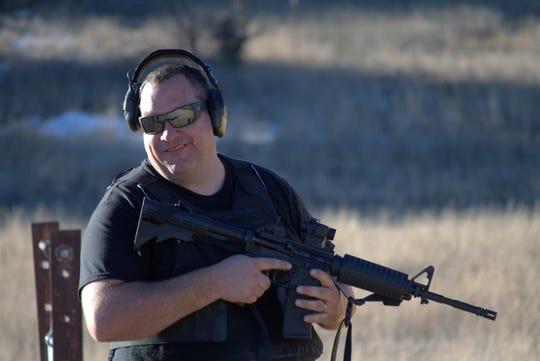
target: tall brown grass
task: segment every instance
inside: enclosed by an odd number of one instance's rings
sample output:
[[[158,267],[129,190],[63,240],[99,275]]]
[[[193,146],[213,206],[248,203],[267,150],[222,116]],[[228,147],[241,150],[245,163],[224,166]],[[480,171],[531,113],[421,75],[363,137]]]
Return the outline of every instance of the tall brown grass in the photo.
[[[434,265],[436,269],[431,291],[496,310],[499,318],[494,322],[432,302],[422,306],[416,298],[396,308],[370,303],[359,307],[353,319],[353,359],[389,360],[537,360],[540,355],[538,320],[540,316],[540,292],[537,279],[540,269],[540,210],[510,209],[498,212],[482,209],[460,212],[449,209],[436,216],[430,213],[407,215],[399,221],[393,220],[383,214],[366,220],[349,210],[327,211],[320,214],[322,222],[337,228],[336,244],[338,254],[348,253],[402,271],[412,276],[428,265]],[[0,228],[0,254],[2,265],[0,276],[3,292],[0,320],[2,331],[0,339],[0,360],[33,360],[38,358],[38,345],[30,228],[30,222],[60,219],[62,229],[77,228],[84,229],[84,220],[71,219],[69,215],[42,209],[29,216],[20,212],[2,213]],[[102,360],[106,358],[106,346],[90,339],[85,331],[84,354],[86,360]],[[321,330],[325,343],[325,353],[322,360],[328,360],[334,336],[332,332]],[[367,293],[357,289],[357,298]],[[344,338],[341,339],[340,350],[344,348]]]
[[[359,308],[354,320],[355,359],[400,360],[534,360],[540,356],[540,347],[536,341],[540,335],[540,330],[535,326],[540,304],[537,277],[540,267],[538,260],[540,249],[540,214],[538,209],[532,212],[521,209],[509,209],[505,211],[473,210],[464,213],[447,210],[436,216],[432,214],[411,215],[395,223],[383,217],[372,220],[363,220],[345,212],[328,214],[328,222],[336,225],[339,248],[382,264],[391,265],[412,276],[429,264],[436,268],[431,290],[458,299],[498,311],[498,318],[494,323],[431,301],[428,305],[420,305],[418,299],[403,304],[397,309],[367,304]]]

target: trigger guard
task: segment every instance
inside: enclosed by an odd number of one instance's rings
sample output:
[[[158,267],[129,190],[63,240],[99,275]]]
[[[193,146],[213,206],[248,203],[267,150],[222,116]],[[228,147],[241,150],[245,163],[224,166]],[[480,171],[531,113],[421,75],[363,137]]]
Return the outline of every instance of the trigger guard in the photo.
[[[279,286],[285,287],[289,286],[290,281],[291,277],[290,275],[290,271],[272,270],[268,271],[267,276],[273,284],[275,284]]]

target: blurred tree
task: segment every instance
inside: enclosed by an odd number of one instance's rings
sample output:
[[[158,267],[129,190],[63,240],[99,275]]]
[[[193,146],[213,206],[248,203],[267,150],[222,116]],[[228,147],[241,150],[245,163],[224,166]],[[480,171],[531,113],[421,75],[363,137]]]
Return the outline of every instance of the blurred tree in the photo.
[[[200,25],[203,20],[203,16],[207,15],[202,13],[205,11],[198,11],[194,6],[192,1],[181,1],[169,0],[167,4],[171,12],[176,18],[181,37],[184,37],[188,45],[189,50],[195,53],[198,53],[198,43],[202,33],[201,27]],[[181,45],[182,48],[186,46]]]
[[[249,38],[255,35],[255,32],[251,30],[250,14],[247,10],[243,2],[239,0],[235,0],[232,5],[232,8],[215,21],[215,27],[213,34],[218,43],[220,55],[225,61],[234,64],[240,63],[242,58],[244,48]]]
[[[243,1],[239,0],[233,0],[231,4],[212,8],[201,6],[199,3],[187,0],[180,1],[168,0],[167,5],[171,13],[176,17],[181,40],[188,45],[181,44],[181,47],[187,47],[196,54],[199,50],[199,43],[205,36],[210,35],[216,42],[217,50],[221,58],[226,61],[233,64],[237,64],[241,62],[243,51],[248,40],[260,32],[252,26],[251,15]]]

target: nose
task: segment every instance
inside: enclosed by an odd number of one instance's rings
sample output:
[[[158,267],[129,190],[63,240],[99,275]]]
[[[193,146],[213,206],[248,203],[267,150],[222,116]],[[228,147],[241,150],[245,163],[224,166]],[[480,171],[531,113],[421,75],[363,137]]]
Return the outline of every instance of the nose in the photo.
[[[164,128],[162,133],[161,134],[161,139],[164,140],[170,139],[176,133],[178,129],[173,127],[168,121],[165,121],[164,124]]]

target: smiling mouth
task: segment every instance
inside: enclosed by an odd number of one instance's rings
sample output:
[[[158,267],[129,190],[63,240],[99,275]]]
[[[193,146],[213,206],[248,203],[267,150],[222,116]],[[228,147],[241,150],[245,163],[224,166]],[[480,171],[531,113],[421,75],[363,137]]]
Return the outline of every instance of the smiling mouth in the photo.
[[[177,146],[166,149],[164,152],[175,152],[180,150],[186,147],[186,144],[179,144],[181,145],[177,145]]]

